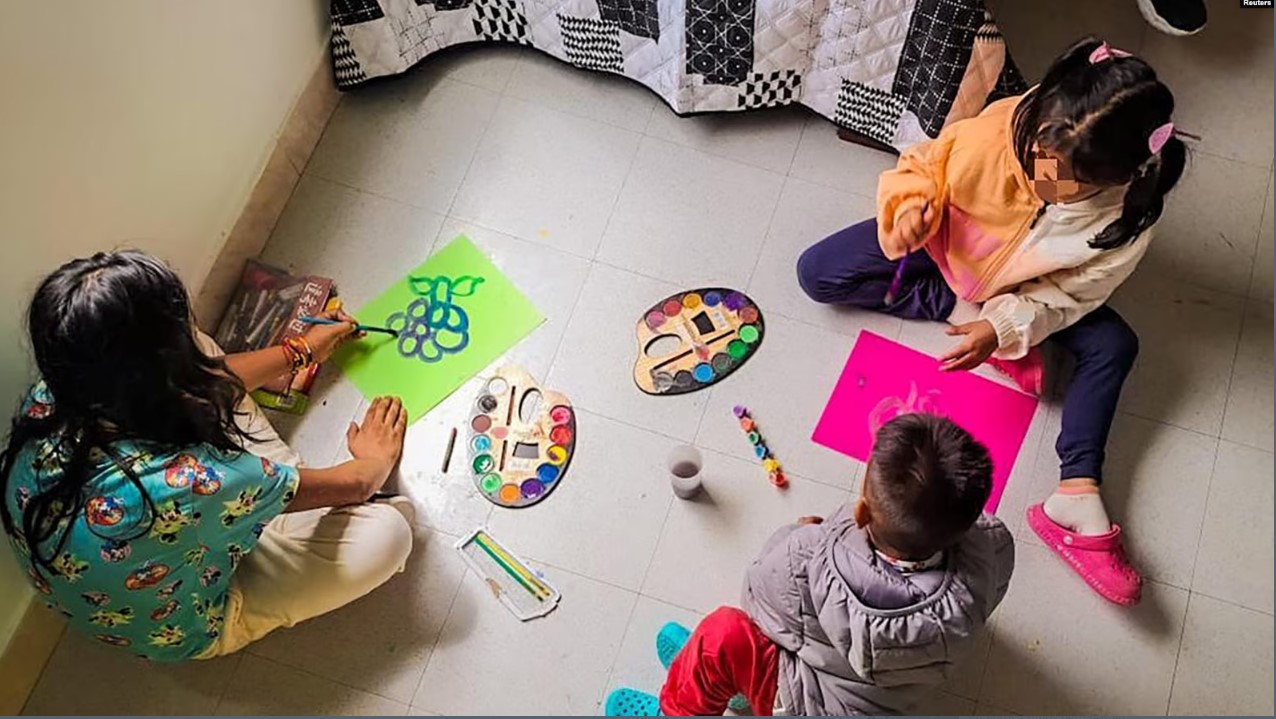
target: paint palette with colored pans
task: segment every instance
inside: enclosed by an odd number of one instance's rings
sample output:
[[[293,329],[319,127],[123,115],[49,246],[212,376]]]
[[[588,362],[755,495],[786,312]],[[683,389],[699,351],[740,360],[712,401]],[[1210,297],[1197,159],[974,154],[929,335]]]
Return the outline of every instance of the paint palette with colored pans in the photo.
[[[478,489],[487,499],[501,506],[515,508],[527,507],[541,501],[560,484],[574,453],[576,434],[575,413],[570,401],[562,394],[540,388],[524,369],[505,366],[488,379],[476,399],[471,412],[467,444],[469,468]]]
[[[634,381],[647,394],[666,395],[683,394],[708,387],[726,377],[746,362],[760,346],[765,332],[764,321],[758,306],[742,292],[724,288],[702,288],[675,294],[653,305],[636,324],[639,352],[634,368]]]

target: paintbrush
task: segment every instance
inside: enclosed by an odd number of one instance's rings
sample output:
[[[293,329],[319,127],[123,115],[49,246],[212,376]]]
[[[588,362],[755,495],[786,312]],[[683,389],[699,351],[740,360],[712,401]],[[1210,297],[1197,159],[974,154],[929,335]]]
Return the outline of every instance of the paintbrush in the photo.
[[[356,323],[355,330],[361,332],[374,332],[387,334],[393,337],[399,337],[398,331],[387,328],[373,326]],[[311,316],[301,316],[296,319],[306,324],[321,325],[327,325],[340,324],[341,320],[336,320]]]
[[[911,254],[912,250],[907,250],[904,256],[900,259],[895,272],[884,299],[884,303],[887,307],[892,304],[898,295],[901,288],[907,262]],[[924,220],[925,214],[930,204],[928,200],[922,205],[921,212]]]
[[[884,304],[889,307],[895,300],[901,288],[906,265],[911,251],[909,251],[900,259],[895,272],[884,299]]]

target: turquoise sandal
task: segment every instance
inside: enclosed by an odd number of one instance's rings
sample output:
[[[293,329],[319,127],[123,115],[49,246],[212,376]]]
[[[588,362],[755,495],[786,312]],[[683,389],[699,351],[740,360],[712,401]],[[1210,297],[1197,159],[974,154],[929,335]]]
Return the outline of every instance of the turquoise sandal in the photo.
[[[656,638],[656,645],[657,655],[664,668],[669,669],[673,661],[687,642],[691,633],[689,629],[675,622],[668,622],[660,629]]]
[[[613,691],[607,697],[605,705],[605,716],[660,716],[659,698],[654,695],[628,688],[621,688]]]

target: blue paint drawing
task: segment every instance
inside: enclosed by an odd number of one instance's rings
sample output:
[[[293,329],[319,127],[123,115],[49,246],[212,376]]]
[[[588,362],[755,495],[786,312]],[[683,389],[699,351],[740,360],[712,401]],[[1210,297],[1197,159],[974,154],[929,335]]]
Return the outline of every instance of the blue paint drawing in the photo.
[[[453,302],[454,298],[472,296],[485,278],[465,275],[454,280],[447,276],[407,278],[413,292],[418,295],[403,312],[392,313],[385,321],[386,327],[400,332],[396,348],[404,358],[414,358],[427,363],[438,362],[447,356],[461,352],[468,346],[470,339],[468,315],[463,307]]]

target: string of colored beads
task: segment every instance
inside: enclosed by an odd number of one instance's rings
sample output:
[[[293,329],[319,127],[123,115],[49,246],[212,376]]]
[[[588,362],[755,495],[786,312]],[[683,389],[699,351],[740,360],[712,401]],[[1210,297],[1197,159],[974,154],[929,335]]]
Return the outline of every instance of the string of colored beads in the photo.
[[[738,405],[733,408],[734,415],[738,418],[740,426],[753,448],[756,457],[761,460],[771,482],[778,487],[786,486],[787,481],[780,464],[774,457],[762,437],[756,423],[751,416],[747,408],[742,405]]]

